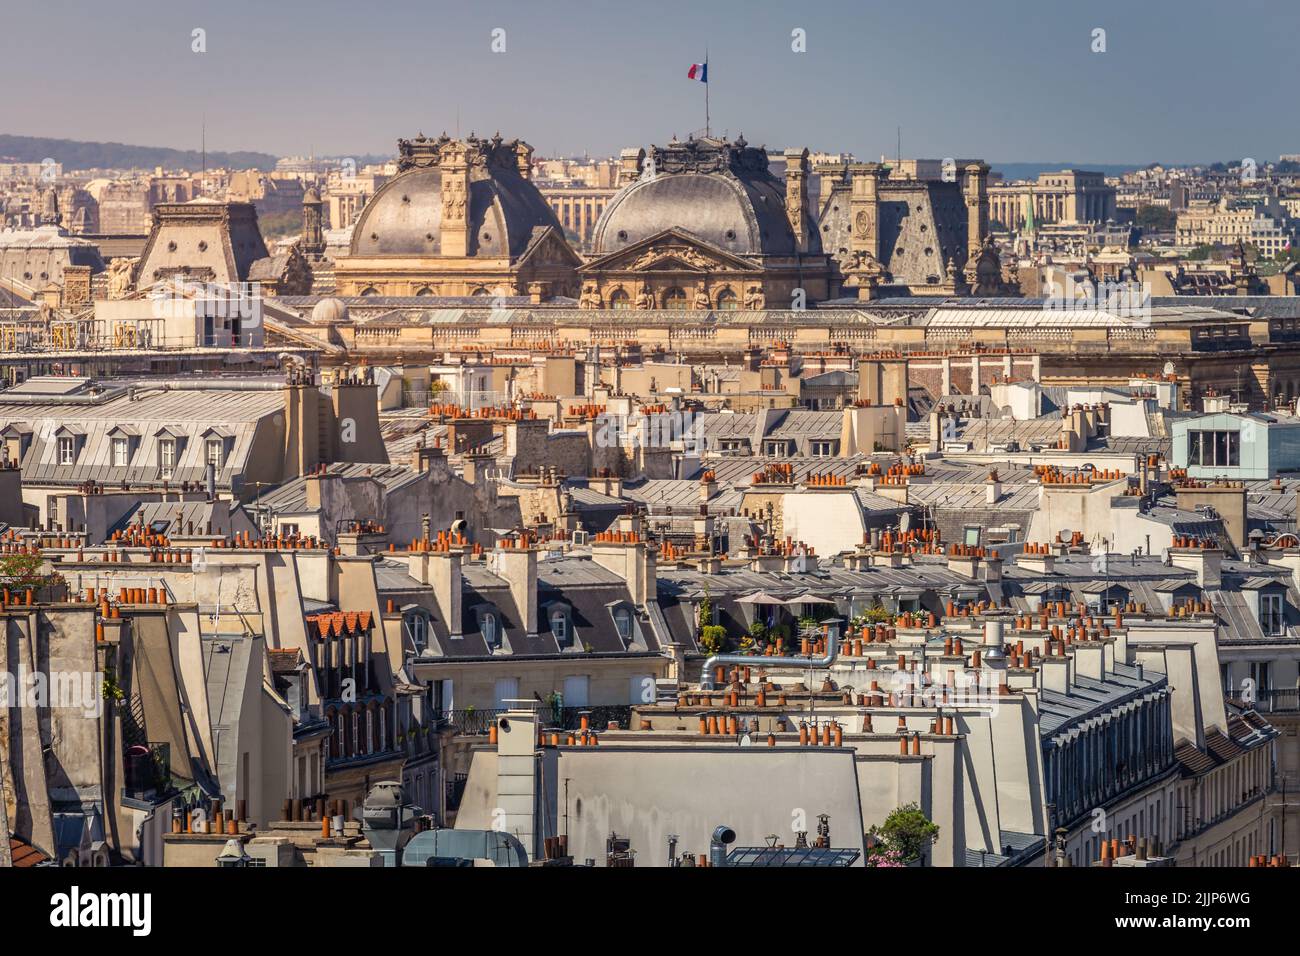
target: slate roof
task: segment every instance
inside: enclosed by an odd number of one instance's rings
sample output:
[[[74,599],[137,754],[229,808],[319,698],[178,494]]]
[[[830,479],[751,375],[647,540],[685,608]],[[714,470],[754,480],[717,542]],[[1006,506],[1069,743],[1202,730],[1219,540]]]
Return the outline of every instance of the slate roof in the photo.
[[[340,462],[329,464],[325,474],[347,480],[373,480],[390,493],[408,484],[421,479],[421,474],[408,465],[400,464],[374,464],[358,462]],[[307,482],[311,476],[299,476],[261,493],[258,500],[259,505],[278,514],[296,514],[312,511],[307,505]]]
[[[281,391],[236,391],[215,386],[211,389],[140,390],[132,401],[125,388],[116,388],[101,398],[75,396],[72,400],[16,400],[12,393],[0,392],[0,429],[11,425],[31,431],[31,442],[21,464],[25,483],[74,485],[94,480],[110,487],[125,481],[135,484],[160,483],[158,441],[170,434],[184,436],[170,482],[175,485],[185,481],[200,482],[205,480],[207,459],[203,433],[214,425],[224,426],[231,434],[216,480],[224,488],[245,471],[260,422],[284,411]],[[113,465],[111,431],[122,425],[138,431],[139,439],[126,466]],[[63,426],[83,436],[73,466],[59,464],[56,432]]]
[[[241,506],[229,511],[227,502],[216,503],[203,500],[193,500],[181,502],[142,502],[126,513],[112,526],[107,529],[108,535],[141,522],[155,533],[177,536],[187,532],[191,525],[195,533],[207,533],[201,530],[211,527],[214,534],[247,532],[257,534],[256,525]]]
[[[254,645],[252,638],[203,638],[201,645],[212,734],[216,751],[213,770],[223,789],[234,790],[240,750],[238,728],[244,695],[249,673],[249,663]]]
[[[683,512],[696,514],[701,503],[700,482],[688,479],[648,479],[635,485],[627,484],[623,486],[623,498],[642,504],[652,513],[666,513]],[[740,507],[743,494],[732,488],[722,488],[711,496],[707,503],[710,513],[725,513]]]
[[[1048,689],[1040,690],[1040,715],[1039,732],[1044,741],[1086,720],[1112,710],[1129,700],[1141,697],[1166,685],[1167,679],[1164,674],[1149,670],[1140,676],[1137,667],[1115,661],[1112,669],[1107,670],[1104,679],[1099,681],[1076,672],[1068,695]]]

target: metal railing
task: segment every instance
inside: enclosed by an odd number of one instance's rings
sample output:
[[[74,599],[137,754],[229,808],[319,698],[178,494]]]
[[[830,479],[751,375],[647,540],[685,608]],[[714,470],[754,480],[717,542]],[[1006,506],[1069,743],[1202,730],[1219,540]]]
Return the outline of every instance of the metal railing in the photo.
[[[440,720],[444,725],[449,726],[458,734],[487,734],[490,727],[497,717],[507,712],[502,708],[468,708],[459,710],[444,711],[440,716]]]
[[[626,730],[630,728],[631,714],[631,705],[604,705],[584,707],[561,707],[552,709],[552,719],[554,725],[566,730],[580,729],[581,723],[581,715],[585,713],[589,718],[589,727],[598,732],[606,729],[611,722],[617,722],[619,729]]]
[[[1300,712],[1300,688],[1258,690],[1255,709],[1262,713]]]
[[[1225,694],[1227,700],[1234,706],[1254,710],[1260,713],[1283,713],[1300,711],[1300,689],[1294,688],[1255,690],[1249,698],[1235,690]]]
[[[589,726],[592,730],[601,731],[606,730],[611,722],[617,723],[620,729],[629,729],[632,715],[631,705],[567,706],[551,705],[539,708],[538,717],[544,726],[567,730],[576,730],[580,728],[582,715],[586,714],[589,719]],[[444,711],[440,715],[440,723],[451,728],[458,734],[487,734],[490,726],[500,716],[508,712],[506,708],[466,708],[459,710]]]

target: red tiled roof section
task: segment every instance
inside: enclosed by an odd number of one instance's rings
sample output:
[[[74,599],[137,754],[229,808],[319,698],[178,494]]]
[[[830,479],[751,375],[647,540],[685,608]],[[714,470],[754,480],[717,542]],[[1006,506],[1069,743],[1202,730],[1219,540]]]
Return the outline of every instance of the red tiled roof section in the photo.
[[[1185,772],[1191,775],[1199,775],[1213,769],[1218,765],[1214,757],[1200,750],[1191,742],[1183,741],[1175,747],[1175,758],[1182,766]]]
[[[315,626],[322,637],[331,635],[340,636],[345,634],[354,635],[371,630],[372,614],[368,611],[344,612],[340,611],[307,616],[306,620]]]
[[[302,660],[300,650],[295,648],[287,649],[271,649],[267,651],[272,671],[276,673],[292,671],[297,669]]]
[[[36,866],[49,860],[45,854],[16,837],[10,836],[10,852],[13,868],[26,868]]]

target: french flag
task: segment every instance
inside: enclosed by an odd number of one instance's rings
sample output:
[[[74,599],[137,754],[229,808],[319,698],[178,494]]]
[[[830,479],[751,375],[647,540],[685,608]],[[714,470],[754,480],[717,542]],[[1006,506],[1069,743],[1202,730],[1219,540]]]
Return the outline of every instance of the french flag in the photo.
[[[692,64],[688,71],[688,79],[696,80],[707,83],[708,62],[701,64]]]

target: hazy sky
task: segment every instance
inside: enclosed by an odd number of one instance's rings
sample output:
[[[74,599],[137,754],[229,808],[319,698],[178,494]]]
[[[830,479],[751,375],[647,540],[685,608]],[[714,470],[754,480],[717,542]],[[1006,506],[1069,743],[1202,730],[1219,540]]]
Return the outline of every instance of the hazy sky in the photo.
[[[199,147],[201,117],[206,117],[208,148],[344,155],[393,152],[398,136],[455,131],[525,137],[542,153],[610,154],[627,145],[660,142],[704,127],[703,88],[684,74],[709,49],[712,126],[761,144],[853,152],[864,159],[895,152],[895,128],[901,125],[903,155],[1087,163],[1187,162],[1252,157],[1261,162],[1300,148],[1292,106],[1300,7],[1294,0],[1089,0],[1085,3],[1056,0],[644,0],[352,0],[125,0],[114,4],[47,0],[7,5],[0,45],[0,132],[184,148]],[[806,30],[806,53],[792,53],[792,29]],[[191,51],[195,28],[206,30],[206,53]],[[1106,53],[1091,52],[1095,28],[1105,29]],[[505,30],[505,53],[491,52],[493,29]]]

